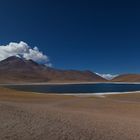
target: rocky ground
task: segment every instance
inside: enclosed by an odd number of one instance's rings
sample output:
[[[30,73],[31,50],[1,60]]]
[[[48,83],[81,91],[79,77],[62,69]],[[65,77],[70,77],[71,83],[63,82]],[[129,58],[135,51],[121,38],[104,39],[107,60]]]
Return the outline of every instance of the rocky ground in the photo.
[[[140,94],[118,95],[110,95],[103,97],[86,97],[66,96],[37,94],[20,92],[3,88],[0,88],[0,140],[139,140],[140,138]]]

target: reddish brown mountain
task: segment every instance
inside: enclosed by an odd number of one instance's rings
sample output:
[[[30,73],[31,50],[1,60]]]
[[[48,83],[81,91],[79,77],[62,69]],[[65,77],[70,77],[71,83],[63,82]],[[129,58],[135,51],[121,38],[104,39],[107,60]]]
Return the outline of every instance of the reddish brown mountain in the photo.
[[[0,62],[0,83],[9,83],[28,82],[103,82],[108,81],[103,78],[89,71],[85,71],[69,70],[59,70],[41,65],[37,63],[32,60],[26,60],[13,56],[1,61]]]
[[[115,82],[140,82],[140,74],[122,74],[124,75],[120,75],[116,77],[111,81]]]

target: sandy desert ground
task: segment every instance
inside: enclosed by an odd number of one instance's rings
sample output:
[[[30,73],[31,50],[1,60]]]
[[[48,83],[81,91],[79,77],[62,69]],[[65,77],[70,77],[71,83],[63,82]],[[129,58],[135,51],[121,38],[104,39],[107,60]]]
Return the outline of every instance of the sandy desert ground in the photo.
[[[90,96],[92,97],[75,96],[53,95],[38,94],[21,92],[8,89],[0,87],[0,140],[140,140],[140,94],[108,95],[104,97]]]

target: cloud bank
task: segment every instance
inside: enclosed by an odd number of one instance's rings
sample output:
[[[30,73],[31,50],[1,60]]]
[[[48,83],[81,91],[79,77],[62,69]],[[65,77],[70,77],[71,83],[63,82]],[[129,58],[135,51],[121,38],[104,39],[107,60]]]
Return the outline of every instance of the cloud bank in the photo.
[[[44,54],[40,51],[39,50],[37,47],[32,48],[26,43],[22,41],[21,41],[18,43],[12,42],[7,45],[0,45],[0,61],[5,59],[11,56],[17,56],[23,58],[27,60],[31,59],[36,62],[41,64],[45,64],[46,66],[50,66],[52,65],[49,60],[48,56]]]
[[[115,75],[111,74],[103,74],[95,73],[98,75],[108,80],[110,80],[118,76],[116,73],[116,75],[114,74]]]

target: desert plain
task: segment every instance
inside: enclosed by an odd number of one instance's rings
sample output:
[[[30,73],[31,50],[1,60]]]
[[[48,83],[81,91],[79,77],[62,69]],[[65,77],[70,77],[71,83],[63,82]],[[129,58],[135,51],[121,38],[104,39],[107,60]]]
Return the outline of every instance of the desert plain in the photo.
[[[126,94],[111,95],[99,96],[80,96],[66,95],[44,94],[35,93],[19,91],[0,87],[0,140],[140,140],[140,93]]]

